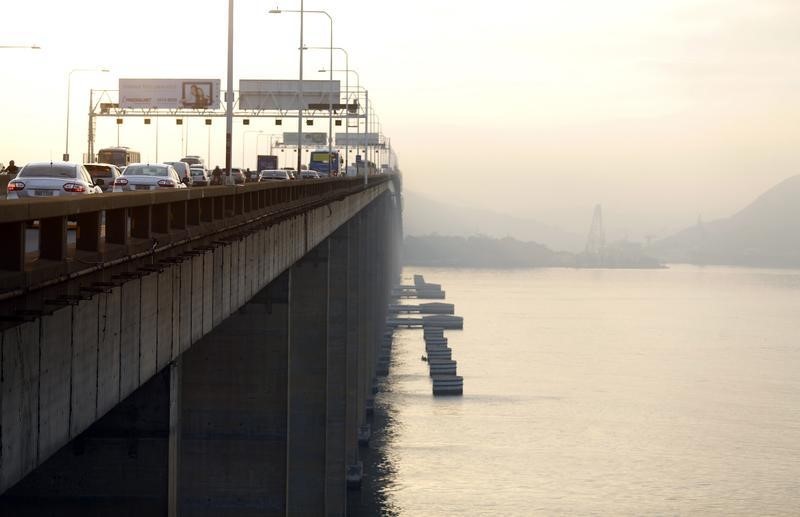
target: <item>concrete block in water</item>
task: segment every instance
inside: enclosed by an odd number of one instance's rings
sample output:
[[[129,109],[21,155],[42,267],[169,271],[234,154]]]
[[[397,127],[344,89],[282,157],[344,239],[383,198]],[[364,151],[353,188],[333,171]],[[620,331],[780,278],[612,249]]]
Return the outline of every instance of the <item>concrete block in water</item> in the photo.
[[[447,338],[425,338],[426,344],[446,346],[448,342]]]
[[[463,377],[455,375],[438,375],[432,377],[433,385],[433,395],[463,395]]]
[[[429,362],[430,376],[439,375],[455,375],[457,366],[456,361],[452,360],[440,359],[429,359],[428,364]]]
[[[448,348],[444,348],[446,349],[441,349],[427,350],[427,355],[429,360],[452,360],[452,350]]]
[[[429,316],[422,317],[424,327],[437,327],[447,329],[463,329],[463,318],[459,316],[447,315],[433,315]]]

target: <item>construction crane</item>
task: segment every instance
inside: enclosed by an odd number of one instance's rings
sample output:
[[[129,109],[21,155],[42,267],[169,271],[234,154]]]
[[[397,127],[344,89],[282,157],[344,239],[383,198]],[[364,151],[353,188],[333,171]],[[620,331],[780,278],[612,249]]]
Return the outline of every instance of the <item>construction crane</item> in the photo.
[[[605,256],[605,236],[602,218],[602,209],[600,204],[597,204],[594,209],[592,222],[585,249],[585,254],[589,257],[597,259],[599,262]]]

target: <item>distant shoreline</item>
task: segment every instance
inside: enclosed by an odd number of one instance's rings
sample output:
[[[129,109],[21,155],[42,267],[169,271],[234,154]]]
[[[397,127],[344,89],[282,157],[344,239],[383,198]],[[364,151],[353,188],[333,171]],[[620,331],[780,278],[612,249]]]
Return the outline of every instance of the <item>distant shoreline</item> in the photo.
[[[481,235],[468,237],[430,235],[426,236],[406,236],[403,243],[402,262],[410,266],[500,268],[555,267],[603,269],[661,269],[665,267],[661,262],[644,254],[640,246],[628,243],[624,245],[612,245],[597,253],[576,253],[554,251],[543,245],[535,242],[526,242],[507,237],[499,239]]]
[[[464,264],[442,263],[431,263],[403,262],[403,267],[450,268],[489,269],[573,269],[626,269],[655,270],[670,269],[669,265],[664,264],[652,266],[622,266],[618,265],[598,266],[587,266],[558,264],[550,265],[484,265]],[[703,266],[698,264],[686,264],[688,265]],[[718,266],[726,266],[723,263]]]

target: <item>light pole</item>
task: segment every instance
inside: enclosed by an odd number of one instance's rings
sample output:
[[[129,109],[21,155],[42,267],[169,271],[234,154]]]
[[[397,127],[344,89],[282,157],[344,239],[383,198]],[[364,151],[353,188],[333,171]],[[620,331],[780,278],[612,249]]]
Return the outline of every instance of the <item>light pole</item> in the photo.
[[[226,179],[230,178],[232,163],[232,142],[233,108],[234,99],[233,86],[233,22],[234,0],[229,0],[228,5],[228,22],[227,45],[227,82],[225,99],[226,101],[226,154],[225,158],[226,164]]]
[[[245,137],[247,134],[256,133],[263,133],[263,130],[248,130],[243,132],[242,137],[242,156],[241,167],[244,167],[245,163]]]
[[[69,161],[69,130],[70,108],[71,78],[74,72],[93,72],[97,71],[104,72],[109,72],[110,69],[104,67],[100,68],[86,68],[72,69],[68,74],[67,108],[66,113],[66,128],[65,151],[63,157],[63,161]]]
[[[360,82],[360,77],[358,72],[349,68],[349,57],[344,49],[340,49],[345,52],[346,58],[346,68],[343,70],[330,70],[320,69],[319,72],[323,73],[328,71],[333,72],[346,73],[346,134],[349,134],[349,102],[350,98],[349,81],[349,74],[351,73],[355,74],[357,82],[356,89],[357,90],[356,99],[358,99],[358,95],[361,91]],[[345,174],[347,169],[347,161],[349,158],[349,137],[346,137],[346,144],[345,149],[346,161]]]
[[[302,23],[303,13],[308,13],[323,14],[328,17],[330,24],[330,33],[329,62],[330,60],[329,68],[333,69],[333,22],[332,18],[326,11],[316,10],[304,10],[302,0],[301,1],[301,10],[286,10],[274,9],[269,11],[270,14],[279,14],[284,12],[301,14],[301,38],[300,42],[301,68],[300,72],[301,90],[302,94],[302,53],[304,49],[303,45],[302,28]],[[328,146],[328,154],[329,172],[330,170],[330,158],[332,151],[332,92],[328,91],[329,119]],[[329,79],[332,83],[332,70]],[[298,166],[298,175],[300,170]]]
[[[345,56],[345,71],[347,72],[345,76],[345,88],[346,92],[345,97],[346,100],[345,105],[345,121],[346,125],[345,130],[345,134],[349,133],[349,54],[343,47],[330,47],[330,50],[339,50],[343,52]],[[349,147],[346,136],[345,145],[345,175],[346,173],[349,157],[348,155]],[[332,81],[332,74],[335,70],[332,69],[332,59],[331,57],[330,71],[330,81]],[[310,49],[327,50],[327,47],[307,47]],[[325,72],[323,68],[320,72]]]
[[[303,110],[301,102],[303,98],[303,55],[304,47],[303,40],[304,18],[304,1],[300,0],[301,9],[299,10],[300,16],[300,34],[299,57],[299,72],[298,95],[298,128],[297,135],[298,139],[297,146],[297,173],[300,173],[302,161],[302,116]],[[279,8],[268,11],[268,14],[279,14],[282,12]]]
[[[280,135],[279,135],[272,134],[268,135],[270,139],[269,148],[269,154],[273,156],[273,143],[275,139],[280,137]],[[257,145],[258,147],[258,142],[260,137],[264,136],[268,136],[266,135],[258,135],[257,138]]]

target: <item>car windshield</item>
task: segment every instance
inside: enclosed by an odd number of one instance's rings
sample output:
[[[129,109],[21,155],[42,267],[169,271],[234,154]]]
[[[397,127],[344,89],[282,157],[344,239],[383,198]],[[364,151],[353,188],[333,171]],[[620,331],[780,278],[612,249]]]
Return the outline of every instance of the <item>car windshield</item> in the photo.
[[[167,167],[146,165],[131,165],[126,168],[124,175],[129,176],[168,176]]]
[[[193,176],[200,176],[204,175],[204,171],[202,170],[195,169],[191,169],[189,173]]]
[[[25,165],[17,177],[38,177],[61,178],[75,178],[77,168],[73,165],[51,164],[34,164],[30,165]]]
[[[87,164],[86,163],[85,167],[93,178],[101,177],[102,178],[109,177],[113,176],[112,168],[108,166],[104,166]]]

